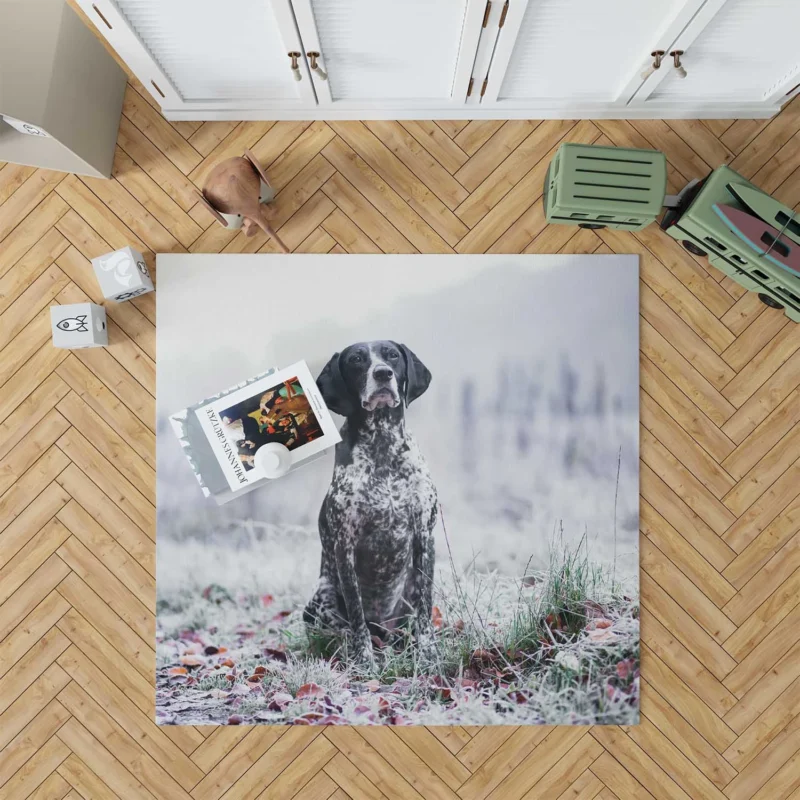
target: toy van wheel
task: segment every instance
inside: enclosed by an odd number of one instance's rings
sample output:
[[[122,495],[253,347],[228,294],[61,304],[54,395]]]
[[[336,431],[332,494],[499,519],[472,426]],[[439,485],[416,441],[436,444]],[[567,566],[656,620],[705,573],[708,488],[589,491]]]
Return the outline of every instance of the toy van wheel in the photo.
[[[591,223],[578,223],[578,227],[586,229],[603,229],[607,227],[601,224]]]
[[[692,242],[687,240],[683,240],[682,243],[683,247],[689,252],[699,257],[703,257],[707,256],[707,252],[703,250]]]
[[[758,296],[759,300],[768,307],[781,310],[781,309],[785,309],[783,305],[769,295],[763,293],[759,293]]]

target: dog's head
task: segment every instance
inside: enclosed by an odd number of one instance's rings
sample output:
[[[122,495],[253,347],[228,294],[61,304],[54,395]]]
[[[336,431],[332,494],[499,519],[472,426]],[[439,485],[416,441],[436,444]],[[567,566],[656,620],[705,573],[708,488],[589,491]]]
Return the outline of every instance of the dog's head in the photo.
[[[407,405],[426,391],[431,381],[431,373],[413,352],[407,346],[391,341],[373,341],[354,344],[333,355],[318,378],[317,383],[326,405],[333,411],[344,416],[349,416],[359,410],[370,413],[382,408],[396,408],[403,404]]]

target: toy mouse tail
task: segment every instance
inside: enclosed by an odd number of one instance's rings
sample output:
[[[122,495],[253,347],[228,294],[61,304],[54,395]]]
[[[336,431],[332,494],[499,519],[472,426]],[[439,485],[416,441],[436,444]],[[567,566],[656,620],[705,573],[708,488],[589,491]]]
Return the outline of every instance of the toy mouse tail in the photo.
[[[287,254],[291,252],[262,214],[258,216],[257,222],[264,232],[272,238],[278,246],[282,253]]]

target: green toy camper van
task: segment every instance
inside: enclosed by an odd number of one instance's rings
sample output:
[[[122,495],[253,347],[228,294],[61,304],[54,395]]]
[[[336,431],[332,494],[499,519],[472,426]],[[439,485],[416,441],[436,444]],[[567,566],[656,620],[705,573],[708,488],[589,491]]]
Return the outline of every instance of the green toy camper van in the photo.
[[[800,273],[797,268],[800,243],[800,218],[727,166],[720,166],[701,181],[691,181],[679,195],[666,195],[666,157],[658,151],[566,143],[561,145],[548,168],[544,184],[543,199],[547,222],[594,229],[609,228],[638,231],[655,221],[666,205],[659,227],[696,256],[708,257],[710,263],[745,288],[756,293],[767,306],[784,310],[789,319],[800,323]],[[749,239],[746,231],[736,229],[729,219],[738,215],[750,225],[761,225],[755,239]]]
[[[725,224],[713,207],[724,205],[747,211],[737,196],[727,187],[743,185],[761,191],[731,168],[722,166],[713,171],[703,180],[687,187],[679,196],[679,205],[666,211],[659,226],[669,235],[680,241],[689,252],[699,256],[707,256],[712,265],[749,290],[756,292],[761,300],[768,306],[785,309],[786,315],[795,322],[800,322],[800,276],[781,268],[757,253]]]
[[[575,224],[585,228],[610,228],[633,231],[640,230],[656,220],[662,209],[667,183],[666,159],[663,153],[656,151],[565,143],[559,149],[548,168],[544,186],[544,206],[548,223]]]

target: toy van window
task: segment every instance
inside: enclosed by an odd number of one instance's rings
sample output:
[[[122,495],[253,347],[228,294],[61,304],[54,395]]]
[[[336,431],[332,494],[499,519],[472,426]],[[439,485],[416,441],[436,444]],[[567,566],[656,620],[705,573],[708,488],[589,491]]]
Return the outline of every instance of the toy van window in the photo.
[[[785,212],[779,212],[776,216],[776,221],[781,228],[785,228],[790,232],[796,235],[800,236],[800,221],[789,217]]]
[[[794,294],[788,290],[778,286],[777,291],[779,292],[787,298],[800,305],[800,299]]]
[[[748,263],[746,260],[739,256],[735,254],[731,254],[730,259],[742,265],[746,265]]]
[[[584,218],[588,217],[588,213],[581,213],[575,212],[571,214],[572,219],[573,218]]]
[[[710,244],[714,247],[721,251],[727,250],[727,247],[713,238],[714,237],[705,237],[705,241]]]
[[[785,242],[778,240],[768,232],[765,231],[761,237],[761,242],[768,245],[771,250],[784,258],[788,257],[790,252],[790,248]]]
[[[759,270],[755,269],[757,270],[753,270],[753,275],[758,278],[762,280],[768,281],[769,280],[769,276]]]

